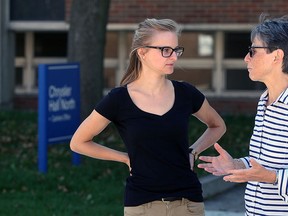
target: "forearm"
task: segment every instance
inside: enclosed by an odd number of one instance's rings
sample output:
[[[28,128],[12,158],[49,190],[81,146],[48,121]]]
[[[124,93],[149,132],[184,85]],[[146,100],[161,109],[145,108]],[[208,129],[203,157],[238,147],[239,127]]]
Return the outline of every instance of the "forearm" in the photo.
[[[103,160],[107,160],[121,162],[127,164],[128,164],[129,159],[128,158],[128,154],[124,152],[118,151],[104,146],[99,144],[92,141],[88,141],[83,143],[74,145],[71,147],[72,151],[74,151],[80,154],[90,157]]]
[[[210,147],[215,143],[222,137],[225,132],[225,127],[224,127],[218,126],[220,127],[207,128],[206,130],[198,140],[190,147],[194,149],[195,149],[198,154],[199,154],[205,150]]]

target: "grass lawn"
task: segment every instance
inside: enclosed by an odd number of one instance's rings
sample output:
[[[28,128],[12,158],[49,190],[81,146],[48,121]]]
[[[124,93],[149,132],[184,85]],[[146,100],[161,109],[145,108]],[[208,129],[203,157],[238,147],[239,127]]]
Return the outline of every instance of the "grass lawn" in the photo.
[[[92,215],[101,216],[118,216],[123,215],[123,196],[125,181],[128,171],[126,165],[114,162],[109,162],[82,157],[80,166],[73,166],[71,160],[72,158],[68,143],[53,145],[48,148],[48,172],[44,174],[38,172],[37,159],[37,113],[25,111],[0,111],[0,216],[14,216],[18,215],[25,216],[59,216],[88,216]],[[231,153],[233,157],[247,156],[249,139],[253,128],[254,116],[223,116],[227,126],[227,132],[221,139],[219,143]],[[124,145],[119,141],[119,137],[112,126],[104,131],[97,140],[103,144],[120,150],[124,149]],[[204,130],[206,126],[191,117],[191,133],[189,134],[191,142],[195,141]],[[207,154],[215,154],[214,150],[210,148],[203,153]],[[199,176],[207,175],[201,170],[195,169]]]

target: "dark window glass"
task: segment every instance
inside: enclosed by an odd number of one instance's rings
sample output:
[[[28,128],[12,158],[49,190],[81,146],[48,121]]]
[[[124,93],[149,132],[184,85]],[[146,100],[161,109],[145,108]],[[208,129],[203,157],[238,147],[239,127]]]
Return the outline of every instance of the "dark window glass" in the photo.
[[[248,51],[248,46],[252,45],[251,44],[250,39],[250,33],[236,33],[232,32],[234,33],[225,33],[225,53],[224,57],[227,58],[244,58]]]
[[[25,20],[33,21],[42,20],[57,21],[55,20],[64,21],[65,19],[65,0],[14,0],[10,0],[10,19],[13,20]]]
[[[16,37],[15,41],[16,39],[15,50],[16,48],[15,52],[15,55],[18,57],[24,57],[25,41],[25,37],[24,33],[18,33],[17,32]]]
[[[38,67],[35,67],[34,69],[35,73],[34,74],[35,78],[34,76],[35,80],[34,78],[35,81],[34,86],[36,88],[38,88]]]
[[[248,72],[247,70],[238,70],[234,69],[236,70],[227,70],[226,79],[226,89],[229,90],[263,90],[266,88],[264,84],[259,82],[251,81],[249,77]]]
[[[15,82],[16,86],[22,86],[23,84],[23,68],[21,67],[16,67],[15,70]]]
[[[34,53],[35,57],[66,57],[67,55],[67,33],[50,33],[46,32],[44,33],[35,33],[35,49]]]

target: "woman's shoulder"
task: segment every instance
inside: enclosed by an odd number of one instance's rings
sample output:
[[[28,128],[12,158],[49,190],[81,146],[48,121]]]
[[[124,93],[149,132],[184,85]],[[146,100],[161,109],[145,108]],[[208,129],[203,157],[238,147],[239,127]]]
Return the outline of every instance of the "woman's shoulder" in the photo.
[[[127,88],[124,86],[118,86],[120,87],[115,87],[110,90],[108,94],[108,95],[113,96],[120,96],[124,95],[127,91]]]
[[[189,90],[196,90],[196,87],[193,85],[185,81],[183,81],[171,80],[175,88],[181,89],[186,90],[184,89]]]
[[[176,91],[184,95],[191,97],[201,97],[199,98],[205,97],[204,94],[193,85],[187,82],[183,81],[177,81],[173,80],[172,82]]]

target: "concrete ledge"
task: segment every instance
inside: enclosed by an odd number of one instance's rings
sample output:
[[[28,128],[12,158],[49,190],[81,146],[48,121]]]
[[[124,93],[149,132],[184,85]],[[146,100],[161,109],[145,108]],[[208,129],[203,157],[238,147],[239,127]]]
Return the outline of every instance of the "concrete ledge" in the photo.
[[[223,180],[223,176],[217,176],[210,175],[202,177],[199,179],[202,185],[203,194],[203,198],[206,199],[210,197],[214,196],[227,190],[235,186],[237,184],[235,183],[230,182],[226,182]]]

